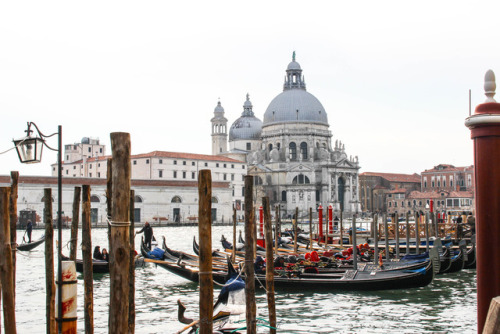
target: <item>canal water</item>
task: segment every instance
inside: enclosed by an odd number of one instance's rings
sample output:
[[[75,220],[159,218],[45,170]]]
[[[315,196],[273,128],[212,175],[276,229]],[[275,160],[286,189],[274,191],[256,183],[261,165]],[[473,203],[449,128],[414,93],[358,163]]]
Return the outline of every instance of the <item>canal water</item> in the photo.
[[[477,328],[476,311],[476,270],[463,270],[457,273],[438,275],[428,287],[403,290],[364,292],[351,292],[277,291],[276,304],[278,323],[278,333],[475,333]],[[184,326],[177,321],[177,300],[181,299],[187,307],[186,317],[196,318],[199,299],[197,284],[188,281],[152,264],[147,264],[144,268],[136,268],[136,333],[174,333]],[[44,245],[30,252],[17,252],[16,302],[16,318],[18,333],[45,333],[45,286]],[[107,333],[110,279],[109,274],[94,275],[94,315],[95,333]],[[198,227],[154,227],[154,235],[159,239],[164,236],[169,247],[192,253],[192,236],[198,237]],[[84,333],[83,294],[83,277],[78,273],[78,333]],[[220,248],[220,238],[222,234],[232,241],[232,226],[214,226],[212,230],[214,248]],[[103,248],[108,248],[106,229],[92,229],[92,247],[99,245]],[[264,290],[259,290],[256,297],[259,318],[267,319],[267,304]],[[63,253],[69,254],[69,249],[66,245],[70,238],[70,230],[63,230]],[[43,234],[43,230],[33,230],[33,240],[37,239]],[[134,239],[138,250],[141,233]],[[22,240],[24,232],[18,231],[18,241]],[[237,229],[244,234],[244,227],[240,224]],[[258,333],[269,332],[263,326]],[[219,293],[219,288],[214,286],[214,294]],[[81,229],[78,238],[81,243]],[[78,257],[82,254],[79,248]]]

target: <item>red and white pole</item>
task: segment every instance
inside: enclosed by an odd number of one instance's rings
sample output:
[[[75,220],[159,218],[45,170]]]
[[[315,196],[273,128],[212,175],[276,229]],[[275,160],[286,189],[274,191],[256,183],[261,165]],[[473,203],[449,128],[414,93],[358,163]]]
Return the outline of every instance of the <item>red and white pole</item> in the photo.
[[[328,216],[329,234],[333,235],[333,210],[332,205],[329,205],[328,210]]]
[[[477,106],[474,114],[466,119],[465,124],[471,131],[471,137],[473,141],[474,151],[475,200],[476,208],[477,290],[478,332],[482,334],[491,300],[500,295],[500,253],[497,248],[500,243],[500,154],[500,104],[493,99],[496,87],[494,72],[490,70],[486,73],[484,86],[487,99],[484,103]]]
[[[259,211],[259,223],[260,221],[259,228],[259,234],[261,238],[264,238],[263,227],[263,208],[264,207],[260,206]]]
[[[323,207],[320,205],[318,208],[318,221],[319,225],[318,228],[319,232],[318,241],[320,241],[321,243],[323,236]]]

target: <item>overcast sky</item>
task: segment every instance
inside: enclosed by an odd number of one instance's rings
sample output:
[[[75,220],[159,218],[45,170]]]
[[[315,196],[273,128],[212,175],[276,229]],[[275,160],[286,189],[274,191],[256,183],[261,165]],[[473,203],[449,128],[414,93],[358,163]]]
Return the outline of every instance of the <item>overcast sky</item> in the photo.
[[[261,119],[271,100],[281,92],[286,68],[294,51],[303,71],[308,91],[319,99],[327,112],[333,142],[338,139],[344,143],[347,155],[358,156],[362,172],[419,173],[441,163],[465,166],[473,164],[472,140],[464,122],[469,112],[469,89],[472,89],[472,109],[485,100],[483,85],[485,72],[490,68],[500,76],[500,38],[499,30],[500,2],[459,1],[156,1],[129,2],[91,1],[12,1],[0,3],[0,153],[14,146],[11,139],[22,137],[28,121],[35,122],[45,134],[56,132],[59,124],[63,126],[63,144],[78,143],[84,137],[99,138],[111,155],[110,132],[131,133],[133,155],[156,150],[211,154],[211,119],[219,97],[230,125],[242,114],[246,93],[250,94],[256,116]],[[41,165],[21,165],[14,150],[0,155],[0,174],[5,175],[16,169],[23,175],[50,175],[50,165],[56,162],[56,154],[45,150]],[[56,148],[55,137],[49,143]]]

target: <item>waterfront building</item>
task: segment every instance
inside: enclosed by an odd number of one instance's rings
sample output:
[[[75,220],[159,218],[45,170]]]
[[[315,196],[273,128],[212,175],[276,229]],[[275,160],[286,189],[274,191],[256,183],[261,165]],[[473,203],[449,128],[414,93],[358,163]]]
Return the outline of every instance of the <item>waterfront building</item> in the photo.
[[[210,169],[213,183],[224,184],[227,188],[220,197],[214,196],[213,201],[226,204],[224,208],[220,207],[213,211],[213,221],[220,222],[224,216],[226,223],[232,214],[232,206],[236,207],[239,220],[243,216],[244,212],[243,200],[244,196],[244,177],[247,173],[246,163],[229,157],[218,155],[208,155],[178,152],[155,151],[131,156],[131,178],[133,182],[142,182],[143,187],[141,191],[150,193],[147,197],[143,196],[136,189],[136,194],[146,208],[152,203],[161,209],[158,215],[177,222],[181,221],[185,218],[197,216],[197,211],[194,211],[192,204],[198,204],[195,200],[198,196],[197,184],[199,170]],[[95,179],[107,179],[107,164],[110,157],[105,155],[105,148],[97,139],[93,141],[94,148],[99,147],[99,151],[89,151],[85,144],[88,140],[84,138],[81,143],[66,145],[62,167],[63,183],[69,178],[74,178],[90,180]],[[157,214],[150,210],[142,210],[138,221],[150,220]],[[57,176],[57,164],[53,164],[52,169],[52,176]],[[151,185],[151,189],[147,190],[146,184]],[[217,191],[222,191],[220,185]],[[230,198],[225,198],[227,192]]]
[[[395,191],[399,194],[421,189],[421,176],[417,174],[380,173],[374,172],[365,172],[360,174],[360,194],[362,210],[364,212],[370,213],[377,212],[387,212],[387,201],[386,199],[390,191]]]
[[[400,174],[365,172],[360,175],[361,199],[363,211],[369,213],[376,212],[406,214],[406,212],[430,212],[431,201],[435,213],[449,213],[474,212],[474,195],[473,166],[461,167],[456,167],[452,165],[440,164],[419,174]]]
[[[131,179],[131,189],[135,191],[134,206],[134,221],[138,223],[148,221],[154,224],[159,223],[163,224],[174,223],[194,223],[198,221],[198,182],[194,180],[173,180]],[[62,207],[64,224],[71,219],[75,186],[90,185],[91,191],[91,223],[102,223],[106,221],[107,214],[106,185],[107,179],[101,178],[62,177]],[[20,176],[18,187],[18,211],[36,212],[38,223],[42,222],[44,205],[43,198],[45,188],[52,188],[52,201],[57,204],[57,177],[49,176]],[[232,191],[228,182],[212,181],[212,221],[219,223],[227,223],[232,221]],[[10,176],[0,176],[0,186],[10,186]],[[56,218],[57,207],[53,206],[53,217]]]

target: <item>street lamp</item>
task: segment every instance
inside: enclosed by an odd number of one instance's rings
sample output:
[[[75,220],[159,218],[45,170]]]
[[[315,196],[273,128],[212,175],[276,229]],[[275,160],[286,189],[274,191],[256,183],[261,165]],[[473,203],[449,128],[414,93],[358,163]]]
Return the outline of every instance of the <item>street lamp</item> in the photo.
[[[59,333],[62,333],[62,225],[62,179],[61,152],[62,126],[58,125],[58,132],[49,135],[45,135],[42,133],[34,122],[28,122],[27,125],[26,136],[18,140],[13,140],[16,149],[21,163],[37,163],[41,161],[42,150],[44,146],[53,151],[57,151],[58,171],[58,208],[57,217],[58,239],[58,272],[57,276],[58,308],[58,325]],[[58,146],[56,150],[46,143],[46,139],[56,135],[58,138]],[[36,136],[32,136],[33,130],[31,130],[32,125],[36,130]]]

